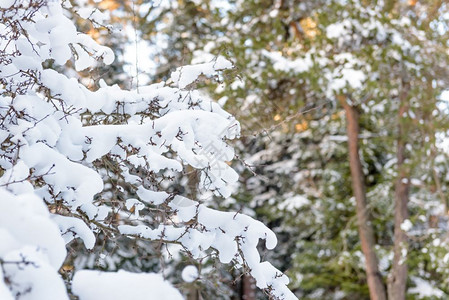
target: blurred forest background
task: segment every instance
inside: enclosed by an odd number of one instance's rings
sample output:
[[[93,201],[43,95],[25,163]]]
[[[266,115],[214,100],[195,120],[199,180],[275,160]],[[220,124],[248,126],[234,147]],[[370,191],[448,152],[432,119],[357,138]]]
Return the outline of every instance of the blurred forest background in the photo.
[[[448,103],[443,92],[449,87],[449,57],[448,36],[449,2],[441,0],[192,0],[151,1],[135,0],[72,0],[70,4],[73,16],[89,17],[90,21],[78,21],[78,28],[114,50],[117,59],[112,66],[83,72],[77,75],[95,91],[101,80],[129,88],[169,79],[170,72],[183,65],[209,62],[221,55],[234,62],[235,68],[212,80],[198,80],[193,85],[221,105],[241,122],[242,134],[235,146],[238,154],[232,164],[241,177],[232,197],[226,201],[196,194],[197,173],[189,169],[171,188],[178,193],[202,200],[212,207],[244,212],[265,223],[278,235],[278,247],[265,257],[291,278],[290,288],[302,299],[449,299],[448,189],[449,181]],[[71,256],[64,269],[68,274],[74,265],[109,270],[118,269],[163,272],[190,299],[264,299],[251,280],[233,268],[213,264],[206,258],[197,264],[173,246],[157,245],[151,242],[114,239],[106,235],[96,251],[87,253],[78,241],[71,244]],[[187,263],[195,263],[200,271],[200,279],[190,283],[182,282],[180,272]],[[111,181],[110,191],[119,197],[124,188],[119,181]],[[97,9],[92,15],[82,15],[93,7]]]

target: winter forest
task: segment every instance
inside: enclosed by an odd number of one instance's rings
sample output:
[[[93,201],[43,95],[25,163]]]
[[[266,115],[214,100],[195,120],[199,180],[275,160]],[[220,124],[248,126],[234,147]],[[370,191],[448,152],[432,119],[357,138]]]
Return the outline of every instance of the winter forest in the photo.
[[[362,300],[449,299],[449,1],[439,0],[4,0],[0,4],[0,300],[234,300],[285,299]]]

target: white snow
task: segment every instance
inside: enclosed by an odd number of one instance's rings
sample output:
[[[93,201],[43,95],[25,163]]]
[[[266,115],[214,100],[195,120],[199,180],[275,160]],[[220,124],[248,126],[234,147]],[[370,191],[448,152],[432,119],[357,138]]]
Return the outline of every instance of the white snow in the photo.
[[[212,61],[208,63],[204,63],[195,65],[184,66],[179,68],[171,74],[171,79],[179,88],[183,89],[190,84],[197,80],[200,75],[203,75],[209,77],[213,76],[218,71],[232,68],[233,64],[222,56],[218,56]]]
[[[286,199],[286,200],[279,204],[279,208],[282,209],[284,209],[290,211],[295,209],[299,209],[303,207],[304,206],[309,205],[311,202],[304,196],[300,195],[296,195],[294,196]]]
[[[0,8],[1,8],[5,9],[10,7],[17,1],[13,0],[1,0],[0,3]]]
[[[294,60],[291,60],[282,56],[281,52],[270,52],[263,49],[262,54],[271,59],[273,63],[273,67],[277,70],[286,71],[286,72],[290,71],[294,71],[296,73],[300,73],[308,71],[313,65],[312,57],[309,55],[303,58],[298,58]]]
[[[197,201],[174,194],[150,184],[151,180],[139,175],[134,169],[152,172],[156,181],[163,180],[163,171],[182,176],[183,168],[188,165],[200,173],[199,191],[228,198],[239,176],[227,163],[234,158],[234,149],[226,143],[240,134],[240,124],[218,104],[201,93],[187,88],[201,76],[213,77],[234,64],[219,55],[210,62],[178,68],[172,75],[169,82],[141,86],[138,90],[123,90],[117,86],[109,86],[102,80],[98,90],[92,91],[71,76],[75,71],[95,67],[100,61],[108,65],[115,59],[112,50],[99,44],[89,36],[78,32],[58,1],[47,1],[36,13],[28,14],[28,5],[21,5],[13,17],[23,29],[17,39],[0,39],[0,47],[11,61],[3,60],[0,64],[0,76],[5,83],[1,88],[9,91],[0,95],[0,114],[2,118],[1,141],[9,140],[2,145],[0,166],[6,170],[0,177],[0,260],[9,262],[0,269],[0,298],[9,299],[20,292],[26,300],[55,299],[68,299],[67,290],[58,271],[68,254],[64,245],[79,237],[87,249],[95,247],[98,229],[105,227],[131,237],[178,243],[195,258],[201,258],[211,247],[222,263],[245,262],[258,287],[269,290],[275,298],[297,299],[287,287],[288,278],[270,264],[262,261],[257,247],[260,239],[265,240],[266,248],[273,249],[277,242],[275,234],[262,223],[240,213],[214,210]],[[100,299],[183,299],[178,291],[157,274],[76,270],[72,287],[81,300]],[[119,223],[109,221],[114,207],[110,205],[109,174],[102,165],[105,160],[110,162],[128,190],[120,204],[121,209]],[[155,206],[173,221],[157,223],[153,228],[147,225],[154,215],[143,215],[146,206]],[[126,116],[126,120],[109,123],[103,118],[112,114]],[[43,68],[48,60],[52,60],[67,72]],[[199,275],[189,265],[183,277],[187,281]],[[0,8],[8,7],[13,2],[2,0]],[[79,15],[93,17],[87,10],[79,10]],[[71,59],[76,63],[73,70],[65,63]],[[30,85],[28,72],[36,72]],[[2,35],[9,32],[0,24]]]
[[[400,226],[401,229],[406,232],[411,230],[410,229],[414,226],[413,225],[409,219],[405,219]]]
[[[411,294],[417,294],[419,298],[419,299],[427,297],[434,297],[441,298],[445,296],[446,296],[444,292],[436,287],[430,282],[418,277],[412,277],[412,279],[416,286],[407,291]]]
[[[349,30],[352,26],[349,20],[346,20],[342,22],[329,25],[326,29],[326,36],[329,38],[339,38],[343,36],[347,36],[351,33],[350,32]]]
[[[73,293],[79,297],[79,300],[97,300],[101,299],[116,300],[130,299],[137,300],[182,300],[183,298],[179,292],[159,274],[151,273],[132,273],[121,270],[117,272],[103,272],[91,270],[83,270],[76,273],[73,279],[72,287]]]
[[[332,81],[330,86],[333,90],[337,91],[343,89],[345,86],[349,85],[351,88],[356,89],[361,88],[363,83],[366,79],[365,73],[360,70],[356,70],[349,68],[344,68],[339,71],[340,72],[335,72],[334,76],[335,76]]]
[[[51,221],[49,213],[45,205],[39,198],[32,194],[23,194],[19,196],[14,196],[2,188],[0,192],[0,260],[12,263],[2,265],[3,273],[0,279],[0,295],[5,294],[4,278],[8,277],[9,282],[14,283],[8,286],[12,294],[23,293],[32,287],[26,299],[68,299],[64,284],[57,271],[65,258],[66,254],[65,244],[56,225]]]
[[[74,217],[70,217],[59,215],[52,214],[51,218],[59,227],[62,236],[66,244],[75,238],[79,237],[83,242],[86,248],[87,249],[91,249],[94,247],[96,240],[95,236],[89,227],[80,219]]]
[[[184,281],[189,283],[195,281],[199,276],[198,269],[193,265],[187,265],[183,270],[181,276],[182,274],[182,278]]]

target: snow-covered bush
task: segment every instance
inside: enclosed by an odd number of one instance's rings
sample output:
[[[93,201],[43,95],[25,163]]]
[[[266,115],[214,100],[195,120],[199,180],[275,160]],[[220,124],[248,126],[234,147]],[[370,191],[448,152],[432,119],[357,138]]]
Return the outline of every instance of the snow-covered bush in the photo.
[[[173,178],[187,167],[198,170],[198,189],[228,198],[231,192],[230,186],[237,181],[237,173],[226,163],[234,157],[233,149],[225,142],[239,135],[239,123],[217,104],[203,97],[199,92],[189,89],[199,76],[213,76],[221,70],[233,67],[230,62],[220,56],[209,63],[178,68],[169,81],[142,87],[135,91],[128,91],[102,83],[98,89],[88,89],[77,80],[57,71],[62,66],[74,66],[77,71],[95,67],[99,63],[110,64],[114,59],[113,51],[98,44],[89,36],[78,32],[58,0],[2,0],[0,4],[0,134],[1,148],[0,157],[0,299],[67,299],[71,293],[81,299],[123,299],[126,289],[132,299],[163,299],[154,290],[162,291],[166,299],[179,299],[181,294],[157,274],[138,274],[125,272],[103,273],[96,271],[76,270],[70,288],[58,273],[67,255],[65,244],[79,237],[88,250],[94,247],[98,232],[112,237],[123,236],[179,245],[194,258],[213,255],[223,263],[234,263],[242,267],[255,278],[258,287],[264,289],[275,299],[296,299],[286,286],[288,278],[267,262],[262,262],[257,248],[260,239],[265,240],[267,249],[273,249],[277,242],[274,234],[260,222],[236,212],[223,212],[211,209],[204,204],[169,191]],[[117,189],[111,190],[111,181]]]

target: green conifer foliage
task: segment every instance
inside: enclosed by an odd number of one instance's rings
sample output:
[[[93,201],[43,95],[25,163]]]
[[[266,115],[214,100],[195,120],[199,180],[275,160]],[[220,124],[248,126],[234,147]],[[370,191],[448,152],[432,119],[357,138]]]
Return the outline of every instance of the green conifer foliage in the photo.
[[[408,247],[403,260],[409,267],[407,288],[410,299],[419,299],[423,280],[435,287],[433,296],[444,300],[449,294],[449,285],[445,279],[448,272],[447,217],[448,166],[447,155],[439,145],[448,128],[447,105],[441,99],[441,93],[448,85],[447,5],[440,1],[346,1],[341,0],[295,1],[282,0],[270,1],[247,0],[233,1],[179,1],[157,2],[139,15],[139,30],[141,37],[153,45],[162,40],[164,44],[152,57],[164,63],[152,77],[167,78],[167,64],[174,69],[181,64],[208,62],[220,54],[234,61],[235,68],[215,80],[196,83],[241,120],[243,131],[238,146],[240,152],[236,164],[242,178],[234,196],[235,201],[215,204],[239,209],[249,204],[254,214],[268,223],[277,234],[281,244],[275,253],[267,253],[280,269],[286,269],[292,280],[291,287],[302,299],[367,299],[369,294],[366,282],[365,259],[360,246],[348,158],[345,114],[337,98],[342,97],[360,113],[359,146],[380,271],[385,284],[391,271],[393,255],[394,209],[395,182],[399,173],[396,157],[398,139],[404,143],[406,159],[400,169],[406,173],[410,186],[409,201],[410,225],[403,223],[408,237]],[[233,271],[224,270],[228,277],[215,285],[227,290],[232,284]]]

